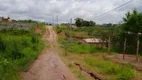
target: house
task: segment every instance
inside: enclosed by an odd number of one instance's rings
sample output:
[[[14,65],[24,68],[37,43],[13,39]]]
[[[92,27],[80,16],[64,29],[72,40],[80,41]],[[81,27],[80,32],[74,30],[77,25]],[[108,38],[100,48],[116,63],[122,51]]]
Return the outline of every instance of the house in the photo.
[[[5,17],[0,17],[0,21],[5,22],[11,22],[13,21],[9,18],[11,17],[3,18]]]

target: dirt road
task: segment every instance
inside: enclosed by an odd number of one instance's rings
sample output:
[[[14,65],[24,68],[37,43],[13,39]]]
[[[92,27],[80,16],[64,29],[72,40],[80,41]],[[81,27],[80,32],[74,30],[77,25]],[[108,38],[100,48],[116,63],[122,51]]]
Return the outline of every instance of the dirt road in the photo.
[[[57,41],[57,35],[52,28],[52,26],[48,26],[47,29],[48,30],[43,37],[43,39],[48,40],[50,47],[50,48],[45,49],[42,53],[33,64],[29,70],[28,72],[22,74],[24,80],[76,80],[76,79],[73,75],[68,69],[65,65],[61,60],[57,53],[56,45]]]

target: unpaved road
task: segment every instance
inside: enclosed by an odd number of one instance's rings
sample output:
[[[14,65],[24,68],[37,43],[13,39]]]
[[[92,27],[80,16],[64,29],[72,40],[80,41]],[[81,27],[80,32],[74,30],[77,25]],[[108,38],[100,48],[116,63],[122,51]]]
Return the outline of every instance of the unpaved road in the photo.
[[[57,53],[56,45],[57,41],[57,35],[52,28],[52,26],[48,26],[47,29],[48,30],[49,30],[49,32],[47,31],[43,37],[43,39],[48,40],[50,47],[51,48],[46,48],[37,59],[30,68],[28,72],[22,73],[23,80],[77,80],[73,75],[68,69],[65,65],[61,60]]]

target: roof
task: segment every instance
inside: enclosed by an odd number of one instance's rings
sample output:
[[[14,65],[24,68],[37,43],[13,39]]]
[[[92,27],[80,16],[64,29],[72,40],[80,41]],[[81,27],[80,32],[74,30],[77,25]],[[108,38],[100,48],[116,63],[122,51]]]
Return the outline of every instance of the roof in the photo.
[[[89,43],[98,43],[102,42],[102,40],[97,38],[90,38],[86,39],[82,39],[86,42]]]

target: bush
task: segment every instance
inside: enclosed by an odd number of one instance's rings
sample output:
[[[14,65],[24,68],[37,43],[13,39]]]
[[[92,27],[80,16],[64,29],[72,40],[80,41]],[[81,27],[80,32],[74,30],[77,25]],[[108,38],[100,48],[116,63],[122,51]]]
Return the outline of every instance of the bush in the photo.
[[[36,34],[31,31],[27,31],[21,30],[9,29],[11,30],[5,30],[5,33],[2,32],[4,31],[0,31],[0,80],[17,80],[21,79],[19,78],[19,74],[16,72],[20,70],[26,71],[30,63],[32,63],[36,58],[40,52],[43,48],[44,47],[43,42],[40,38],[40,35]]]
[[[8,59],[4,59],[0,61],[0,80],[19,80],[20,78],[21,77],[17,76],[17,66],[13,64],[11,64],[13,63],[7,60]]]

